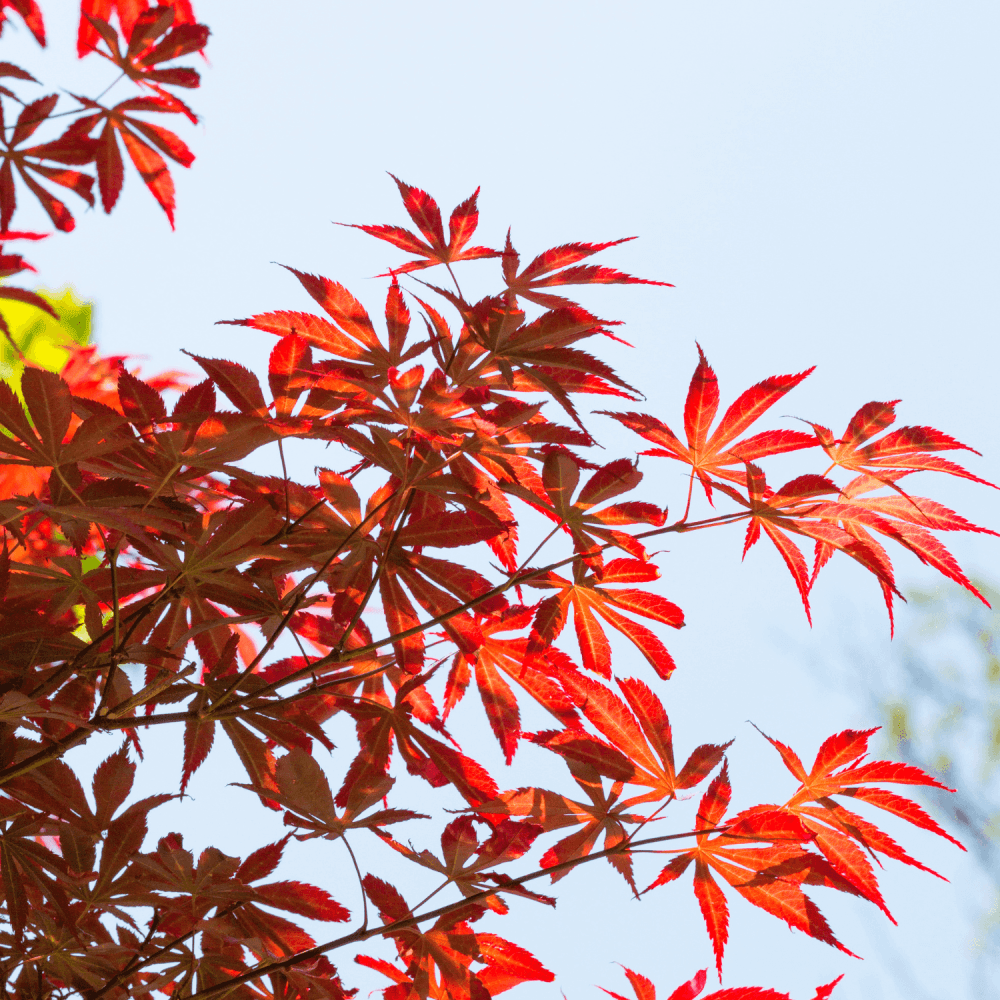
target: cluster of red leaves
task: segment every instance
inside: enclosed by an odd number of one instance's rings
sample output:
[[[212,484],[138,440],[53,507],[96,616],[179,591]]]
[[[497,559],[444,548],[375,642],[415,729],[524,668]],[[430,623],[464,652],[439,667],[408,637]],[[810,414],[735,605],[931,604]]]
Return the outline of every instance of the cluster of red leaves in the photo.
[[[703,970],[673,991],[665,1000],[694,1000],[699,997],[703,1000],[791,1000],[788,994],[773,990],[754,987],[746,987],[717,991],[702,997],[707,978],[707,970]],[[627,968],[622,967],[637,1000],[656,1000],[656,988],[648,978]],[[842,976],[832,982],[817,988],[813,1000],[827,1000]],[[603,991],[616,1000],[628,1000],[619,994],[601,987]]]
[[[74,397],[92,401],[122,413],[118,385],[120,371],[129,359],[125,356],[102,356],[93,345],[82,346],[71,342],[61,346],[67,357],[59,375]],[[31,544],[18,556],[19,560],[45,566],[56,559],[95,555],[103,550],[100,533],[94,528],[86,536],[79,532],[71,541],[45,512],[39,511],[30,522],[33,529],[24,536]],[[0,468],[0,501],[18,496],[43,495],[51,470],[43,466],[5,462]],[[55,317],[55,310],[45,298],[28,290],[0,286],[0,299],[9,298],[35,305]],[[187,383],[180,372],[168,371],[152,377],[147,382],[158,391],[182,390]],[[27,374],[27,392],[34,396],[36,379],[46,377],[29,364]],[[0,326],[17,352],[21,353],[1,314]],[[73,414],[68,432],[75,432],[82,419]],[[39,238],[39,234],[21,233],[16,235],[23,238]]]
[[[937,533],[979,529],[935,502],[903,492],[897,481],[920,468],[969,476],[933,452],[965,446],[929,428],[903,428],[872,440],[893,419],[891,403],[863,406],[838,441],[827,430],[745,432],[805,374],[766,379],[740,395],[713,430],[720,400],[715,376],[702,354],[684,407],[685,444],[659,419],[635,411],[610,415],[656,445],[645,454],[683,462],[692,476],[684,516],[671,522],[662,506],[624,497],[642,484],[636,461],[589,462],[584,451],[595,443],[578,409],[579,396],[637,397],[608,365],[579,345],[614,326],[548,288],[640,280],[584,261],[612,244],[569,243],[541,253],[522,270],[509,234],[504,251],[467,247],[479,221],[476,194],[454,210],[446,243],[438,205],[424,191],[396,182],[419,235],[397,226],[360,226],[416,258],[391,269],[383,335],[359,301],[338,282],[288,268],[323,313],[281,310],[230,322],[276,336],[265,383],[240,363],[191,355],[206,376],[169,404],[160,385],[117,367],[114,398],[58,374],[26,368],[20,397],[0,386],[0,454],[26,478],[0,502],[5,545],[0,566],[0,859],[7,930],[0,930],[0,967],[18,999],[76,989],[90,997],[177,995],[303,998],[345,995],[325,953],[380,937],[395,943],[396,962],[363,955],[356,960],[390,977],[389,1000],[479,1000],[553,975],[525,949],[477,926],[508,913],[508,895],[550,905],[527,882],[558,878],[604,856],[638,896],[635,848],[672,855],[650,890],[694,869],[694,886],[721,972],[729,915],[722,884],[792,927],[844,950],[805,889],[831,887],[886,909],[870,862],[879,855],[917,865],[890,837],[835,798],[856,800],[948,837],[923,810],[877,784],[938,784],[915,767],[863,760],[871,732],[844,732],[825,741],[810,772],[784,744],[772,741],[800,785],[784,805],[759,805],[730,815],[726,745],[702,744],[677,768],[671,730],[661,699],[644,679],[613,677],[609,625],[640,652],[661,684],[676,666],[651,624],[683,626],[681,608],[649,588],[659,578],[646,539],[746,520],[748,548],[764,533],[777,545],[806,603],[817,573],[838,550],[872,573],[891,602],[895,579],[879,534],[969,587]],[[182,728],[181,791],[222,736],[247,770],[243,786],[302,840],[366,841],[432,873],[455,898],[429,910],[377,875],[356,873],[365,912],[359,929],[321,945],[275,909],[319,920],[345,920],[348,912],[320,888],[282,882],[265,883],[289,837],[240,861],[209,848],[196,863],[175,834],[141,854],[146,814],[169,796],[135,802],[119,816],[133,769],[122,748],[97,773],[92,811],[63,757],[95,734],[121,731],[138,754],[147,725]],[[527,786],[503,793],[487,769],[462,749],[446,726],[474,679],[490,726],[508,763],[525,741],[562,758],[578,793]],[[397,842],[387,827],[427,817],[388,802],[396,767],[453,796],[463,808],[443,826],[440,855]],[[293,438],[350,452],[350,468],[318,468],[312,483],[253,472],[250,457]],[[503,288],[479,301],[425,282],[406,295],[398,279],[414,270],[499,257]],[[846,486],[809,472],[773,492],[756,463],[774,454],[812,449],[854,474]],[[359,747],[333,791],[315,745],[334,751],[327,724],[336,715],[354,724]],[[695,478],[710,501],[731,500],[732,510],[690,520]],[[521,728],[526,695],[554,726],[533,734]],[[681,817],[682,799],[713,775],[692,822]],[[549,839],[536,866],[519,875],[502,872]],[[558,647],[571,608],[579,653]],[[529,557],[519,556],[520,535],[544,525]],[[701,992],[704,973],[673,993],[675,1000]],[[630,973],[641,1000],[652,1000],[652,985]],[[811,573],[797,540],[816,545]],[[339,894],[354,865],[330,876]],[[781,995],[736,989],[716,998]],[[649,825],[679,815],[670,834]],[[138,15],[131,38],[154,17]]]
[[[92,207],[95,202],[93,190],[95,176],[75,168],[93,165],[103,208],[108,214],[118,201],[124,178],[124,164],[119,139],[138,173],[174,227],[174,183],[164,156],[188,168],[195,158],[179,135],[137,114],[183,114],[196,124],[197,116],[170,88],[198,88],[201,76],[194,68],[164,65],[205,48],[209,33],[207,26],[196,23],[189,0],[167,0],[153,7],[145,0],[82,0],[77,54],[82,58],[94,52],[113,64],[115,76],[102,95],[121,79],[130,81],[138,93],[110,106],[85,96],[71,95],[78,106],[70,111],[57,110],[61,97],[56,93],[27,101],[8,86],[0,85],[0,125],[3,129],[3,147],[0,152],[0,239],[14,237],[7,232],[18,205],[15,177],[32,193],[58,230],[70,231],[76,226],[72,213],[46,184],[68,189]],[[4,0],[0,5],[0,32],[9,8],[19,13],[42,47],[46,44],[42,15],[34,0]],[[0,62],[0,77],[32,86],[40,83],[30,72],[9,62]],[[35,133],[49,122],[69,115],[72,120],[62,133],[38,143]],[[12,126],[6,124],[5,104],[20,107]],[[119,27],[110,22],[116,13]]]

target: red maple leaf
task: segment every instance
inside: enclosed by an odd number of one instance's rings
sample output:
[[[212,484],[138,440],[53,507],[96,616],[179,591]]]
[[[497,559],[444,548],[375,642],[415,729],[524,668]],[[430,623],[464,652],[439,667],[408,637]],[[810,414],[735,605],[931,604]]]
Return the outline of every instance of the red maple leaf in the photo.
[[[84,116],[72,125],[67,135],[86,136],[103,120],[104,125],[94,147],[94,157],[97,168],[98,183],[105,212],[109,214],[117,202],[124,179],[123,162],[117,140],[120,136],[133,163],[147,187],[166,214],[173,229],[175,202],[173,181],[161,151],[184,167],[189,167],[195,158],[184,142],[174,133],[156,124],[134,117],[133,112],[174,113],[178,110],[160,97],[138,97],[125,100],[110,109],[84,97],[76,97],[85,107],[98,109],[96,113]]]
[[[662,642],[652,631],[625,615],[625,611],[678,628],[684,625],[684,615],[679,607],[659,595],[630,588],[609,589],[612,584],[650,582],[661,576],[659,570],[652,564],[629,558],[619,558],[606,563],[600,576],[588,571],[582,559],[574,565],[574,578],[570,580],[552,572],[525,580],[525,586],[558,590],[557,594],[542,601],[537,609],[529,644],[529,653],[541,652],[557,639],[564,628],[571,608],[584,667],[604,677],[610,677],[611,648],[599,618],[627,637],[639,650],[661,678],[667,679],[676,667],[673,659]]]
[[[540,291],[540,289],[557,286],[592,284],[643,284],[672,287],[670,283],[637,278],[612,268],[590,265],[574,266],[577,262],[606,249],[630,241],[633,237],[598,244],[584,243],[569,243],[548,250],[537,256],[518,274],[520,256],[514,248],[508,231],[502,258],[504,280],[511,298],[520,297],[549,309],[571,306],[572,302],[564,297]]]
[[[890,485],[902,494],[894,484],[901,477],[916,471],[939,471],[996,488],[1000,488],[974,475],[955,463],[932,453],[945,450],[966,450],[978,455],[974,449],[933,428],[925,426],[903,426],[874,441],[869,440],[895,422],[895,407],[899,399],[886,402],[874,401],[866,404],[855,413],[843,435],[838,439],[823,425],[812,423],[817,439],[833,464],[860,474],[862,479],[867,478],[864,489],[857,489],[863,484],[856,479],[853,485],[856,492],[866,492],[877,487],[871,484],[872,479],[882,485]]]
[[[762,432],[737,442],[737,438],[748,429],[775,403],[810,374],[813,368],[795,375],[776,376],[763,380],[741,394],[728,408],[713,432],[709,432],[717,414],[720,399],[717,378],[699,345],[699,362],[691,381],[684,408],[684,423],[687,445],[683,444],[666,424],[646,414],[632,413],[606,413],[658,446],[641,454],[672,458],[691,466],[692,485],[695,477],[701,482],[708,499],[712,501],[713,476],[741,485],[747,484],[742,466],[763,457],[812,447],[818,444],[814,436],[797,431],[781,430]],[[691,499],[689,488],[688,507]]]
[[[752,904],[785,921],[788,925],[849,954],[854,954],[838,941],[815,903],[799,888],[802,883],[828,885],[862,895],[823,858],[801,847],[815,837],[802,821],[790,813],[785,821],[776,806],[746,811],[728,820],[724,819],[732,795],[726,765],[702,797],[696,820],[697,844],[693,849],[663,852],[675,855],[645,892],[679,878],[694,863],[694,890],[713,946],[720,980],[723,956],[728,937],[729,911],[725,896],[714,877],[719,876]],[[761,847],[746,846],[755,841],[768,843]],[[711,832],[723,827],[713,838]]]
[[[32,136],[53,111],[59,98],[56,93],[25,105],[9,135],[3,119],[3,108],[0,102],[0,126],[3,130],[4,149],[0,151],[0,231],[6,231],[17,205],[14,178],[15,169],[23,182],[40,203],[56,227],[67,232],[75,228],[75,220],[64,204],[39,182],[38,177],[70,189],[90,205],[95,201],[91,192],[93,177],[66,167],[89,163],[93,157],[92,143],[86,139],[70,141],[62,139],[25,148],[16,148]]]
[[[892,919],[879,891],[877,880],[870,861],[880,854],[937,875],[934,871],[912,858],[890,837],[873,824],[834,800],[833,796],[843,796],[881,809],[948,840],[963,850],[964,846],[941,827],[916,803],[886,789],[866,787],[873,784],[896,783],[927,786],[948,790],[945,786],[922,770],[911,765],[887,761],[864,762],[869,740],[878,728],[862,731],[846,730],[828,738],[820,747],[811,770],[807,772],[796,754],[789,747],[765,734],[765,738],[777,749],[786,766],[801,784],[784,808],[798,816],[815,835],[814,843],[834,867]]]
[[[449,239],[445,241],[441,213],[436,201],[423,190],[409,185],[390,174],[397,185],[407,211],[423,238],[399,226],[345,224],[368,233],[420,258],[393,269],[389,273],[395,275],[411,272],[440,264],[450,265],[459,261],[498,257],[501,252],[480,246],[465,247],[478,226],[477,200],[480,188],[454,209],[449,221]]]

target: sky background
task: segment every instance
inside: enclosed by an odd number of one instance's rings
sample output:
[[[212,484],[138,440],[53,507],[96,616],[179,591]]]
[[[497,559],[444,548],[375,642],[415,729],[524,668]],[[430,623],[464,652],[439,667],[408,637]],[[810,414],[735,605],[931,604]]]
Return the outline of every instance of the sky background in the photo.
[[[562,241],[642,237],[605,255],[606,263],[677,288],[599,288],[582,298],[596,313],[624,320],[634,351],[611,345],[605,355],[647,396],[646,409],[676,427],[699,341],[719,374],[724,403],[761,377],[817,366],[816,372],[778,406],[772,426],[797,426],[785,413],[841,429],[867,400],[901,398],[900,422],[934,425],[984,452],[968,466],[986,479],[1000,478],[997,384],[998,6],[989,2],[589,3],[241,3],[201,0],[196,12],[213,30],[203,88],[190,96],[203,124],[181,131],[198,157],[190,172],[179,169],[176,233],[132,171],[115,215],[81,211],[77,232],[30,247],[43,284],[70,284],[97,303],[96,334],[104,351],[143,356],[144,370],[191,367],[180,348],[264,368],[271,337],[213,323],[273,309],[309,309],[312,303],[276,261],[340,279],[378,315],[386,290],[370,277],[402,259],[393,248],[330,222],[406,222],[387,169],[436,196],[445,212],[482,184],[479,242],[497,246],[509,224],[523,258]],[[831,565],[815,589],[812,631],[779,556],[761,546],[740,566],[741,534],[736,528],[678,538],[662,561],[664,595],[683,605],[690,626],[667,641],[680,666],[664,692],[680,754],[702,741],[738,738],[731,760],[737,805],[788,795],[777,757],[746,723],[750,720],[810,758],[821,738],[841,728],[876,724],[869,706],[830,664],[861,656],[872,671],[892,655],[877,587],[856,567]],[[854,900],[817,898],[844,942],[867,959],[858,963],[734,902],[725,984],[774,986],[807,1000],[814,986],[846,971],[839,999],[964,996],[977,874],[953,848],[888,825],[907,848],[953,881],[888,867],[882,885],[898,929]],[[687,878],[638,903],[597,864],[562,884],[556,914],[526,905],[489,928],[530,946],[559,977],[553,986],[523,985],[515,996],[593,998],[595,982],[621,991],[620,961],[653,978],[664,994],[712,959]],[[184,826],[190,845],[243,853],[270,835],[245,791],[220,788],[230,763],[219,749],[193,784],[195,800],[163,808],[156,831]],[[105,64],[69,59],[75,27],[50,16],[50,51],[40,55],[25,33],[4,32],[2,57],[25,65],[50,86],[94,94],[110,79]],[[926,490],[978,523],[998,524],[995,491],[928,475]],[[646,495],[679,510],[685,487],[679,473],[644,460]],[[155,786],[176,781],[176,736],[155,734],[144,780]],[[970,572],[996,577],[996,540],[969,535],[952,546]],[[330,886],[317,871],[344,863],[329,844],[312,844],[282,870]],[[455,729],[467,749],[500,772],[496,749],[476,741],[482,714],[471,699]],[[499,784],[545,783],[552,765],[528,750]],[[610,458],[638,450],[637,440],[597,417],[593,425]],[[901,553],[897,564],[903,584],[928,585],[932,573]],[[386,983],[335,955],[347,981],[369,990]],[[418,806],[427,786],[410,782],[397,791],[401,805]],[[356,885],[346,881],[333,895],[355,908]],[[81,768],[108,750],[95,744],[79,752]],[[321,459],[295,455],[302,471]],[[622,673],[635,671],[623,648]]]

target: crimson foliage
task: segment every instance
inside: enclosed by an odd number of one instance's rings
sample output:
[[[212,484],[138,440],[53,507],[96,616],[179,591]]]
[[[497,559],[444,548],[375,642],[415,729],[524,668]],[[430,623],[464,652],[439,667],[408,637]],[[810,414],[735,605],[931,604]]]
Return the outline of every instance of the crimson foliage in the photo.
[[[875,576],[891,615],[897,589],[885,539],[974,591],[938,536],[950,530],[983,531],[936,502],[904,490],[899,482],[921,469],[976,479],[939,452],[970,448],[927,426],[893,429],[894,402],[864,404],[839,436],[815,423],[810,431],[758,430],[758,421],[810,372],[768,378],[744,391],[721,413],[718,380],[701,350],[683,409],[683,437],[644,411],[601,411],[651,444],[641,455],[679,463],[690,472],[682,516],[635,498],[643,475],[631,457],[596,464],[579,398],[594,395],[636,403],[640,395],[583,344],[615,327],[565,295],[577,285],[650,283],[589,260],[619,242],[559,244],[523,265],[509,235],[502,250],[469,245],[478,225],[477,191],[450,214],[447,238],[439,206],[426,192],[395,180],[413,226],[357,226],[408,255],[389,270],[383,333],[351,292],[333,280],[288,268],[321,312],[281,310],[228,322],[274,336],[266,386],[236,361],[191,356],[205,376],[168,406],[172,377],[144,382],[117,360],[78,350],[60,375],[27,365],[17,391],[0,384],[3,550],[0,554],[0,979],[6,996],[337,998],[350,995],[327,955],[342,948],[390,979],[385,997],[479,1000],[553,975],[526,949],[486,930],[516,896],[551,905],[529,882],[561,879],[605,858],[636,896],[690,876],[722,977],[730,900],[738,897],[846,953],[807,890],[833,887],[888,911],[872,865],[882,856],[925,868],[853,807],[877,808],[952,840],[919,806],[883,785],[942,785],[913,766],[866,759],[872,729],[831,735],[808,770],[788,745],[767,736],[795,781],[787,802],[731,812],[726,745],[699,745],[679,767],[661,694],[675,666],[657,626],[682,627],[682,608],[648,587],[660,574],[645,544],[666,535],[745,521],[745,551],[764,536],[778,548],[806,608],[818,572],[839,552]],[[113,208],[123,181],[119,140],[172,223],[173,189],[162,153],[187,166],[193,157],[178,137],[135,113],[194,114],[168,88],[198,86],[197,72],[161,64],[204,47],[208,34],[185,3],[84,2],[79,51],[100,53],[143,92],[110,108],[84,97],[61,137],[21,148],[54,113],[57,95],[23,104],[0,167],[0,241],[38,235],[12,231],[16,173],[61,230],[73,220],[42,179],[92,201],[93,176],[69,168],[93,164],[104,209]],[[246,771],[239,783],[263,809],[280,811],[290,833],[240,860],[209,846],[196,858],[176,832],[147,845],[147,817],[173,794],[129,800],[145,733],[153,724],[177,727],[181,794],[218,739],[228,740]],[[565,762],[569,790],[500,786],[447,732],[473,681],[507,763],[527,739]],[[342,897],[346,878],[358,882],[365,904],[354,930],[319,945],[293,918],[345,923],[352,914],[323,887],[270,879],[289,844],[314,837],[349,847],[328,881]],[[352,463],[304,482],[252,472],[254,455],[292,438],[342,446]],[[362,874],[350,844],[371,838],[439,879],[448,901],[414,903],[377,873]],[[392,801],[401,768],[464,804],[456,816],[431,818]],[[338,713],[353,721],[360,746],[335,790],[319,761]],[[95,772],[89,797],[66,756],[96,734],[118,732],[125,741]],[[461,294],[456,265],[495,259],[498,291],[473,303]],[[777,489],[767,486],[761,460],[806,451],[820,463]],[[403,844],[392,832],[400,822],[438,822],[440,853]],[[615,674],[608,626],[641,653],[643,677]],[[44,27],[34,0],[4,0],[0,13],[16,12],[44,45]],[[518,550],[526,511],[552,527],[526,558]],[[552,717],[550,730],[522,730],[525,698]],[[379,936],[395,943],[397,962],[356,952]],[[453,287],[398,279],[437,266]],[[668,998],[690,1000],[706,988],[703,970]],[[719,1000],[786,995],[740,987],[710,994]],[[638,1000],[656,997],[651,980],[625,969]],[[693,820],[683,819],[683,795],[705,784]],[[30,291],[3,286],[0,295],[52,309]],[[666,855],[660,873],[636,871],[648,853]],[[4,76],[31,84],[28,72],[2,63]],[[29,266],[7,254],[5,276]],[[709,506],[701,519],[691,513],[702,492]],[[576,642],[558,646],[572,617]],[[650,823],[676,817],[669,834]]]

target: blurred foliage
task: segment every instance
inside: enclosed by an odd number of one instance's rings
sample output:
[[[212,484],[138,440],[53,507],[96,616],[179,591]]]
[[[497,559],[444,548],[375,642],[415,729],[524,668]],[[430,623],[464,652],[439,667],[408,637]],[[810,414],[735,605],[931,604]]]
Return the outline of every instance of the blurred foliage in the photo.
[[[916,614],[900,636],[897,656],[865,670],[865,681],[882,714],[887,737],[894,743],[898,757],[939,775],[957,791],[952,795],[942,792],[926,796],[950,830],[963,841],[981,872],[982,897],[974,901],[978,926],[972,994],[979,1000],[1000,997],[1000,610],[1000,593],[997,588],[978,581],[977,585],[993,608],[986,607],[970,594],[953,587],[909,594],[909,604]]]
[[[11,300],[3,300],[2,313],[9,326],[14,343],[29,363],[56,372],[61,371],[70,357],[70,346],[86,346],[90,341],[92,328],[93,304],[80,298],[73,289],[67,287],[55,292],[40,289],[36,292],[54,307],[61,319],[57,320],[31,305]],[[10,342],[4,337],[0,337],[0,377],[16,388],[19,384],[24,362]]]

